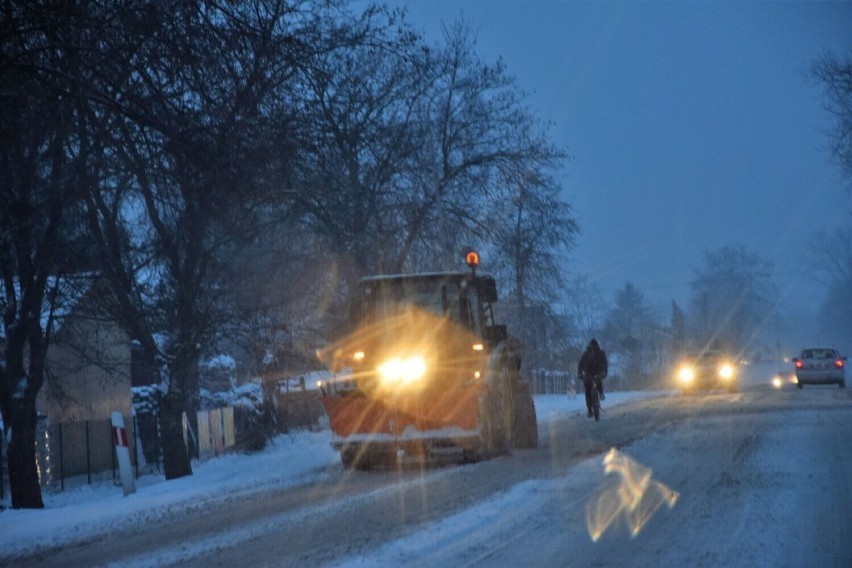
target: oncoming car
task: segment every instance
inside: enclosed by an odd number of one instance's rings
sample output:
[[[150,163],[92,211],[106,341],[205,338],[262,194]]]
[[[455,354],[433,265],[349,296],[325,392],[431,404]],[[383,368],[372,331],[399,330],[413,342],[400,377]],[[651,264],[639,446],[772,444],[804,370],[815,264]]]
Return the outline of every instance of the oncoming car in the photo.
[[[690,392],[696,390],[724,389],[730,392],[736,392],[739,378],[737,366],[733,358],[723,352],[715,351],[705,351],[686,357],[675,369],[675,383],[682,392]]]
[[[817,348],[807,348],[802,350],[800,357],[793,359],[796,371],[797,387],[802,388],[804,384],[836,384],[841,388],[845,388],[845,369],[847,357],[841,355],[834,347],[819,347]]]

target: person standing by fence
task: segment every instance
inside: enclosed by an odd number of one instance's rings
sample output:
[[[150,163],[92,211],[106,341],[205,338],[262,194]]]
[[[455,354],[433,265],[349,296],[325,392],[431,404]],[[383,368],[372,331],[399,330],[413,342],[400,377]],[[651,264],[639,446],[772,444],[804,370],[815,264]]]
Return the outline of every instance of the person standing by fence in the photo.
[[[576,399],[576,382],[573,377],[569,377],[567,380],[566,394],[568,395],[569,399]]]

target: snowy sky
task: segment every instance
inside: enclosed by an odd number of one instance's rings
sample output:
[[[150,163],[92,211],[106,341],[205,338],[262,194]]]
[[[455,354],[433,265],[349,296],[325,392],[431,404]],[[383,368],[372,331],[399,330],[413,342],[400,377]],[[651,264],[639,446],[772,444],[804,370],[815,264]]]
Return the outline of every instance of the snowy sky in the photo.
[[[835,226],[852,211],[847,188],[852,185],[830,161],[823,132],[831,123],[822,107],[821,90],[806,79],[805,70],[825,49],[839,55],[852,48],[852,2],[579,2],[564,0],[396,0],[388,4],[408,7],[410,20],[430,38],[439,38],[442,22],[450,23],[462,15],[478,33],[480,55],[489,61],[502,57],[523,88],[532,92],[531,103],[540,117],[553,123],[553,136],[574,158],[567,164],[564,187],[583,229],[572,259],[572,271],[588,274],[610,293],[631,280],[667,316],[671,299],[685,302],[694,268],[702,264],[702,251],[739,242],[774,262],[784,301],[793,310],[810,311],[823,292],[808,273],[803,256],[818,226]]]

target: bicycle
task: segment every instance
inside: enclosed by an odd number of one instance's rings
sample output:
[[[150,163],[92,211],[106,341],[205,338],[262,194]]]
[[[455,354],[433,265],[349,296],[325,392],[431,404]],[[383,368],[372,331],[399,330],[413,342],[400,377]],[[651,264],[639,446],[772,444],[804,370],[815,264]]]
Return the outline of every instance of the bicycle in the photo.
[[[586,380],[591,381],[591,388],[588,389],[589,393],[589,405],[595,420],[595,421],[599,421],[601,408],[600,403],[600,393],[593,377],[582,377],[581,379],[584,384],[584,390],[586,390]]]

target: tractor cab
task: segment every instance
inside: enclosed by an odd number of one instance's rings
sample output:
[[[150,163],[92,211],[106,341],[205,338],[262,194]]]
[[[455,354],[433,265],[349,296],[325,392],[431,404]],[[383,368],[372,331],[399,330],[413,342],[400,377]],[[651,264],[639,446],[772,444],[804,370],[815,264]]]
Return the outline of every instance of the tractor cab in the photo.
[[[461,326],[490,346],[506,339],[506,326],[495,324],[493,304],[497,299],[496,283],[492,277],[451,272],[453,273],[429,273],[410,275],[375,276],[362,279],[359,284],[359,296],[351,309],[351,323],[356,327],[396,317],[408,311],[418,310]]]

